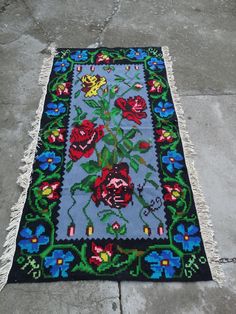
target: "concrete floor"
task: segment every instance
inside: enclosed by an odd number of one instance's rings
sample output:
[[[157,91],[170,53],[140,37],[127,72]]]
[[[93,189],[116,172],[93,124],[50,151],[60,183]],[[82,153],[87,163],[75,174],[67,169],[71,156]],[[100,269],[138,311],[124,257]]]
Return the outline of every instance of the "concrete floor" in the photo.
[[[104,0],[0,0],[1,26],[0,42],[1,46],[1,95],[0,136],[1,142],[0,177],[0,256],[9,220],[11,206],[16,202],[20,192],[16,182],[21,157],[30,140],[27,134],[39,100],[41,92],[37,85],[38,77],[43,58],[47,52],[47,47],[53,42],[59,47],[131,46],[168,45],[175,61],[175,74],[185,111],[188,128],[197,151],[196,166],[211,213],[220,253],[222,257],[236,257],[236,249],[235,207],[236,201],[235,185],[236,181],[236,142],[234,138],[236,129],[236,90],[235,86],[236,76],[235,52],[236,48],[236,4],[234,0],[182,0],[178,1]],[[236,264],[230,263],[223,265],[227,280],[221,289],[214,283],[165,284],[124,282],[119,285],[115,282],[74,282],[50,284],[23,284],[7,285],[0,294],[0,313],[10,314],[15,313],[120,313],[154,313],[234,313],[236,306]]]

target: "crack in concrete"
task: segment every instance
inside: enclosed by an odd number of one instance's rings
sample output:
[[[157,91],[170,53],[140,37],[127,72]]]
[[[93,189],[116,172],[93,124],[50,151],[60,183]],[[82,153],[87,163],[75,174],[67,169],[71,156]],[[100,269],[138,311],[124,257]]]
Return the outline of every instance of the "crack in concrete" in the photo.
[[[120,314],[123,314],[123,307],[122,302],[121,287],[121,282],[118,282],[119,297],[120,310]]]
[[[100,28],[98,33],[98,37],[96,38],[96,42],[88,46],[88,48],[96,48],[100,46],[102,46],[103,42],[103,37],[104,33],[108,27],[115,15],[119,12],[121,5],[121,0],[113,0],[113,5],[112,12],[106,17],[105,18],[103,22],[101,27]]]

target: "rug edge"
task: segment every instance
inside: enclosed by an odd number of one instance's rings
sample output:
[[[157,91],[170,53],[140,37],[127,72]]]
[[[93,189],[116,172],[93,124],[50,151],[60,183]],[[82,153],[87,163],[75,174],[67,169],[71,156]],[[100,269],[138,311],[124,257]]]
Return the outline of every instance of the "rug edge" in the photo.
[[[54,57],[56,54],[56,49],[53,44],[48,47],[48,51],[50,52],[50,56],[43,59],[43,63],[41,69],[38,81],[38,85],[42,87],[42,92],[36,112],[34,121],[32,123],[32,129],[28,133],[32,139],[26,150],[25,149],[23,157],[21,161],[24,165],[19,168],[20,172],[16,183],[23,189],[19,197],[17,202],[11,207],[10,212],[10,220],[9,224],[7,228],[7,233],[3,247],[4,249],[1,257],[0,258],[0,291],[3,289],[7,282],[10,271],[12,267],[14,257],[16,248],[16,241],[19,229],[20,222],[26,199],[29,185],[30,186],[32,169],[35,157],[35,153],[37,152],[37,146],[39,139],[39,134],[41,119],[44,107],[45,99],[47,92],[47,87],[52,67]]]
[[[186,164],[187,169],[193,193],[194,200],[196,207],[197,214],[199,221],[201,233],[213,280],[219,284],[219,286],[222,286],[225,280],[225,276],[222,268],[219,262],[220,260],[217,243],[214,234],[213,225],[211,219],[210,211],[208,206],[206,203],[198,177],[198,175],[194,163],[195,150],[190,138],[189,134],[187,130],[186,123],[184,116],[184,111],[181,102],[180,97],[178,93],[174,76],[173,65],[172,59],[169,52],[169,48],[166,46],[161,47],[164,61],[165,63],[167,76],[176,113],[181,137]]]

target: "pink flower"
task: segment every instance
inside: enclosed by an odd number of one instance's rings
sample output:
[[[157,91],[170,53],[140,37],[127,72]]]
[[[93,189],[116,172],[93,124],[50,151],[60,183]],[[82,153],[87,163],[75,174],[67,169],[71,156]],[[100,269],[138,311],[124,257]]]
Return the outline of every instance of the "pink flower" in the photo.
[[[158,137],[157,142],[164,142],[166,141],[170,143],[173,142],[173,137],[172,137],[170,132],[169,132],[164,129],[159,129],[155,131],[157,132],[156,133],[159,135],[159,139]]]
[[[60,182],[52,182],[54,183],[43,182],[40,187],[40,188],[42,195],[46,197],[51,200],[55,200],[59,198],[59,195],[56,190],[57,190],[60,185]]]
[[[65,82],[67,83],[62,83],[58,85],[57,84],[56,94],[57,96],[68,95],[66,96],[70,95],[70,90],[71,82]]]
[[[173,186],[169,185],[164,185],[164,187],[168,193],[167,192],[164,196],[164,200],[172,201],[176,201],[181,195],[182,189],[179,185],[180,184],[176,183]]]
[[[159,81],[155,80],[151,80],[147,82],[148,86],[150,86],[149,92],[152,93],[162,93],[163,88],[161,83]]]
[[[48,139],[49,143],[62,142],[64,142],[65,141],[64,134],[66,130],[67,129],[54,129],[56,130],[52,130],[50,136],[49,134]]]
[[[103,263],[106,263],[110,261],[113,254],[112,248],[113,244],[110,243],[106,245],[104,249],[100,246],[97,246],[93,241],[92,244],[92,251],[94,254],[94,255],[90,257],[89,262],[90,264],[94,264],[98,266]]]

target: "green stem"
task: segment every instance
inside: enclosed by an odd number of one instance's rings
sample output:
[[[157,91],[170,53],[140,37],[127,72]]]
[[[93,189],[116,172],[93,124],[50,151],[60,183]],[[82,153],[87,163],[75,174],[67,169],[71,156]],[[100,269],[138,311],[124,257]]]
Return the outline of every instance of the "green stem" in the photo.
[[[82,209],[83,212],[87,220],[89,225],[93,225],[91,218],[89,217],[86,211],[86,210],[89,205],[91,201],[91,197],[88,202],[86,204]]]

